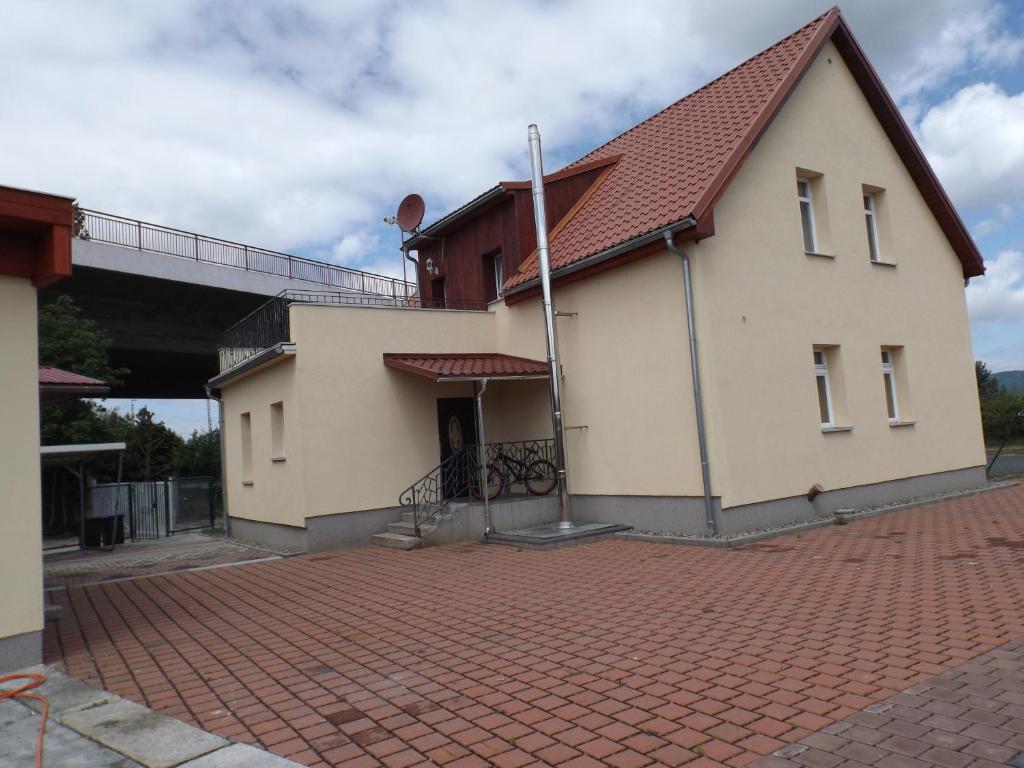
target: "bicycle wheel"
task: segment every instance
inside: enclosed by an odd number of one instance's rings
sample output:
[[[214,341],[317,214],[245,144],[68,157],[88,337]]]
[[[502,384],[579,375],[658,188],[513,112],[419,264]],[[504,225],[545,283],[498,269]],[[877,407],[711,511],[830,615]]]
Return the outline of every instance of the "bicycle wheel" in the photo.
[[[488,470],[486,497],[488,501],[495,499],[503,491],[505,482],[504,478],[500,471],[492,465]],[[470,492],[473,497],[482,500],[484,496],[480,489],[478,482],[470,486]]]
[[[529,465],[525,474],[524,481],[527,489],[531,494],[540,496],[549,494],[554,488],[557,482],[556,469],[552,462],[544,459],[538,459]]]

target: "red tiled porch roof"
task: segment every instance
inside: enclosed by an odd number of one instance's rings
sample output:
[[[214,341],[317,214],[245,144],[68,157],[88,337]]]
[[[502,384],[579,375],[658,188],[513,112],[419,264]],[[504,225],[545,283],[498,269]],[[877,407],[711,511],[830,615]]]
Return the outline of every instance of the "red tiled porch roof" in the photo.
[[[506,378],[541,378],[550,375],[546,362],[497,353],[466,353],[444,354],[384,353],[383,358],[385,366],[415,374],[436,381],[457,379]]]

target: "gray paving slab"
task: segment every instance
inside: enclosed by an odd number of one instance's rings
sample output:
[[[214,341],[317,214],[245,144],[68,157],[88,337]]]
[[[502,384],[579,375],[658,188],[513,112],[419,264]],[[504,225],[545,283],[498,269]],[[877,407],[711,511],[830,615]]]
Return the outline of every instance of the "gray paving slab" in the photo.
[[[43,764],[49,768],[142,768],[138,763],[87,739],[50,719],[47,724],[44,740]],[[39,724],[39,715],[21,704],[10,700],[0,701],[0,768],[25,768],[34,764]]]
[[[226,747],[184,764],[179,768],[296,768],[297,764],[292,761],[246,744],[239,743]]]
[[[752,763],[752,768],[795,768],[806,765],[839,766],[849,759],[853,764],[923,766],[941,766],[945,768],[980,768],[998,765],[1024,765],[1024,639],[1018,639],[979,656],[926,682],[916,685],[778,751],[771,756]]]
[[[39,665],[20,670],[16,674],[41,674],[46,678],[45,682],[31,692],[43,695],[48,699],[50,717],[58,720],[64,712],[101,701],[117,698],[114,694],[98,689],[46,665]],[[24,698],[21,702],[36,711],[41,711],[41,702]],[[0,683],[0,688],[12,689],[20,687],[27,681],[12,681],[8,683]]]
[[[76,731],[151,768],[171,768],[227,745],[226,740],[129,701],[116,699],[107,702],[67,711],[60,718],[61,722]]]

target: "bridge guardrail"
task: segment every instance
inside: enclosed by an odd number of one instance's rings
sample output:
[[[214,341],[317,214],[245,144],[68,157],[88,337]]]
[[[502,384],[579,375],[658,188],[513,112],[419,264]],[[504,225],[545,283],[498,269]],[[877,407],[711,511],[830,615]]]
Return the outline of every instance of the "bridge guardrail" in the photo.
[[[353,292],[404,300],[416,295],[416,287],[414,283],[386,276],[198,234],[83,208],[78,208],[75,219],[75,236],[82,239],[189,259],[194,261],[306,281]]]

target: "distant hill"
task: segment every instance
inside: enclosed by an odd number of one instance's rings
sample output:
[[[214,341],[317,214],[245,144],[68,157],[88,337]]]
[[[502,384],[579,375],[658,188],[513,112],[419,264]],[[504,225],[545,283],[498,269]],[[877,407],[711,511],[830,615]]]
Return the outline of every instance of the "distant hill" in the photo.
[[[1001,388],[1011,393],[1020,394],[1024,394],[1024,370],[1013,370],[994,373],[993,376],[998,382]]]

